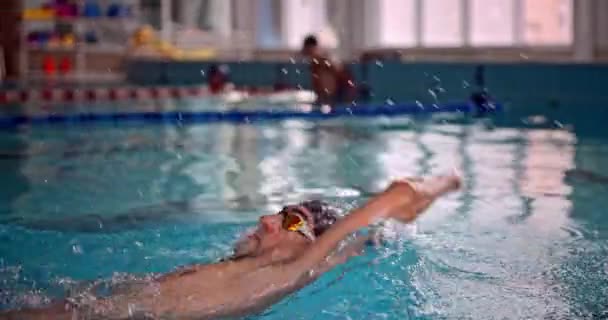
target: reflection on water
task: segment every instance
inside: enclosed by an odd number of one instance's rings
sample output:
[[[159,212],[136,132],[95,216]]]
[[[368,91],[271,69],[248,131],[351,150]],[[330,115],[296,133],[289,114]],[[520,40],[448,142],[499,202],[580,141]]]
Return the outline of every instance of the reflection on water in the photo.
[[[601,297],[608,295],[608,266],[605,261],[608,237],[608,219],[600,212],[607,204],[605,184],[601,183],[602,167],[593,165],[608,160],[608,144],[602,140],[589,141],[563,129],[493,127],[481,122],[403,119],[331,121],[316,124],[302,121],[248,125],[149,126],[143,127],[41,128],[13,133],[2,132],[2,156],[3,189],[11,192],[3,194],[0,217],[0,279],[10,290],[9,298],[23,297],[25,292],[35,292],[31,284],[49,294],[57,294],[60,281],[110,277],[115,272],[142,273],[166,271],[179,264],[214,260],[227,252],[232,241],[260,215],[277,210],[285,204],[313,197],[328,199],[345,210],[360,203],[396,177],[436,174],[455,168],[465,176],[464,190],[439,202],[394,245],[381,252],[360,258],[270,310],[263,318],[387,318],[391,319],[426,318],[577,318],[601,310]]]

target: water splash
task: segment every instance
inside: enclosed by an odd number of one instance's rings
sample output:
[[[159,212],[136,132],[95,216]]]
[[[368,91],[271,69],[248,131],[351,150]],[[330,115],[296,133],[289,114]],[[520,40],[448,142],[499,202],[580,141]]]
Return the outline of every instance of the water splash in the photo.
[[[83,254],[83,250],[81,245],[74,244],[76,245],[72,245],[72,251],[74,254],[81,255]]]

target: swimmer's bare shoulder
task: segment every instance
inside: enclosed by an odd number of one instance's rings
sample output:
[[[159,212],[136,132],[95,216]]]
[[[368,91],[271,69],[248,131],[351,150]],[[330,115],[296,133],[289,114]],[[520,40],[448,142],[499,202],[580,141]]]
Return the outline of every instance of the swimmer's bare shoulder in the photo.
[[[150,314],[151,318],[210,319],[248,315],[265,309],[313,281],[320,275],[340,263],[347,260],[350,255],[357,252],[357,247],[352,252],[342,251],[332,256],[339,243],[358,230],[368,226],[378,219],[393,218],[406,222],[412,221],[420,214],[438,197],[459,187],[461,181],[453,177],[443,177],[421,182],[415,187],[410,182],[395,182],[388,189],[338,221],[317,239],[314,244],[305,249],[300,256],[288,262],[268,263],[257,261],[253,258],[207,266],[195,267],[187,272],[177,272],[155,281],[146,289],[135,292],[121,294],[97,301],[83,310],[69,310],[60,304],[39,310],[27,310],[9,315],[3,319],[70,319],[74,312],[86,315],[88,319],[102,318],[107,319],[118,319],[129,318],[133,313]]]

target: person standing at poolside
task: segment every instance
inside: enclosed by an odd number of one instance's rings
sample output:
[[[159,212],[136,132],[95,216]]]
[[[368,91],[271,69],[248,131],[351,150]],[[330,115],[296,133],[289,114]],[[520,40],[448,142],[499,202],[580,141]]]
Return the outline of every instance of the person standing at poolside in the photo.
[[[328,54],[323,52],[315,35],[309,35],[304,39],[301,51],[302,55],[309,60],[312,79],[311,79],[313,90],[317,95],[318,99],[317,103],[326,104],[347,103],[353,101],[356,97],[356,90],[354,80],[351,74],[343,64],[330,58]]]

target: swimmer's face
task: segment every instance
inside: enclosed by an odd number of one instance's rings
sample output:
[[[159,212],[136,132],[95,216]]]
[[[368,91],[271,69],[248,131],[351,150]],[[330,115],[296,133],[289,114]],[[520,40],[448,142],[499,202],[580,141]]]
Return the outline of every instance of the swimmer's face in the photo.
[[[313,224],[312,217],[300,212],[290,212],[282,211],[282,212],[270,215],[260,217],[257,227],[254,231],[247,234],[238,242],[235,248],[235,256],[256,255],[263,252],[277,248],[286,251],[299,249],[304,245],[311,243],[309,239],[300,232],[296,231],[291,231],[286,228],[286,219],[293,219],[301,216],[305,223],[309,225],[312,229]]]

